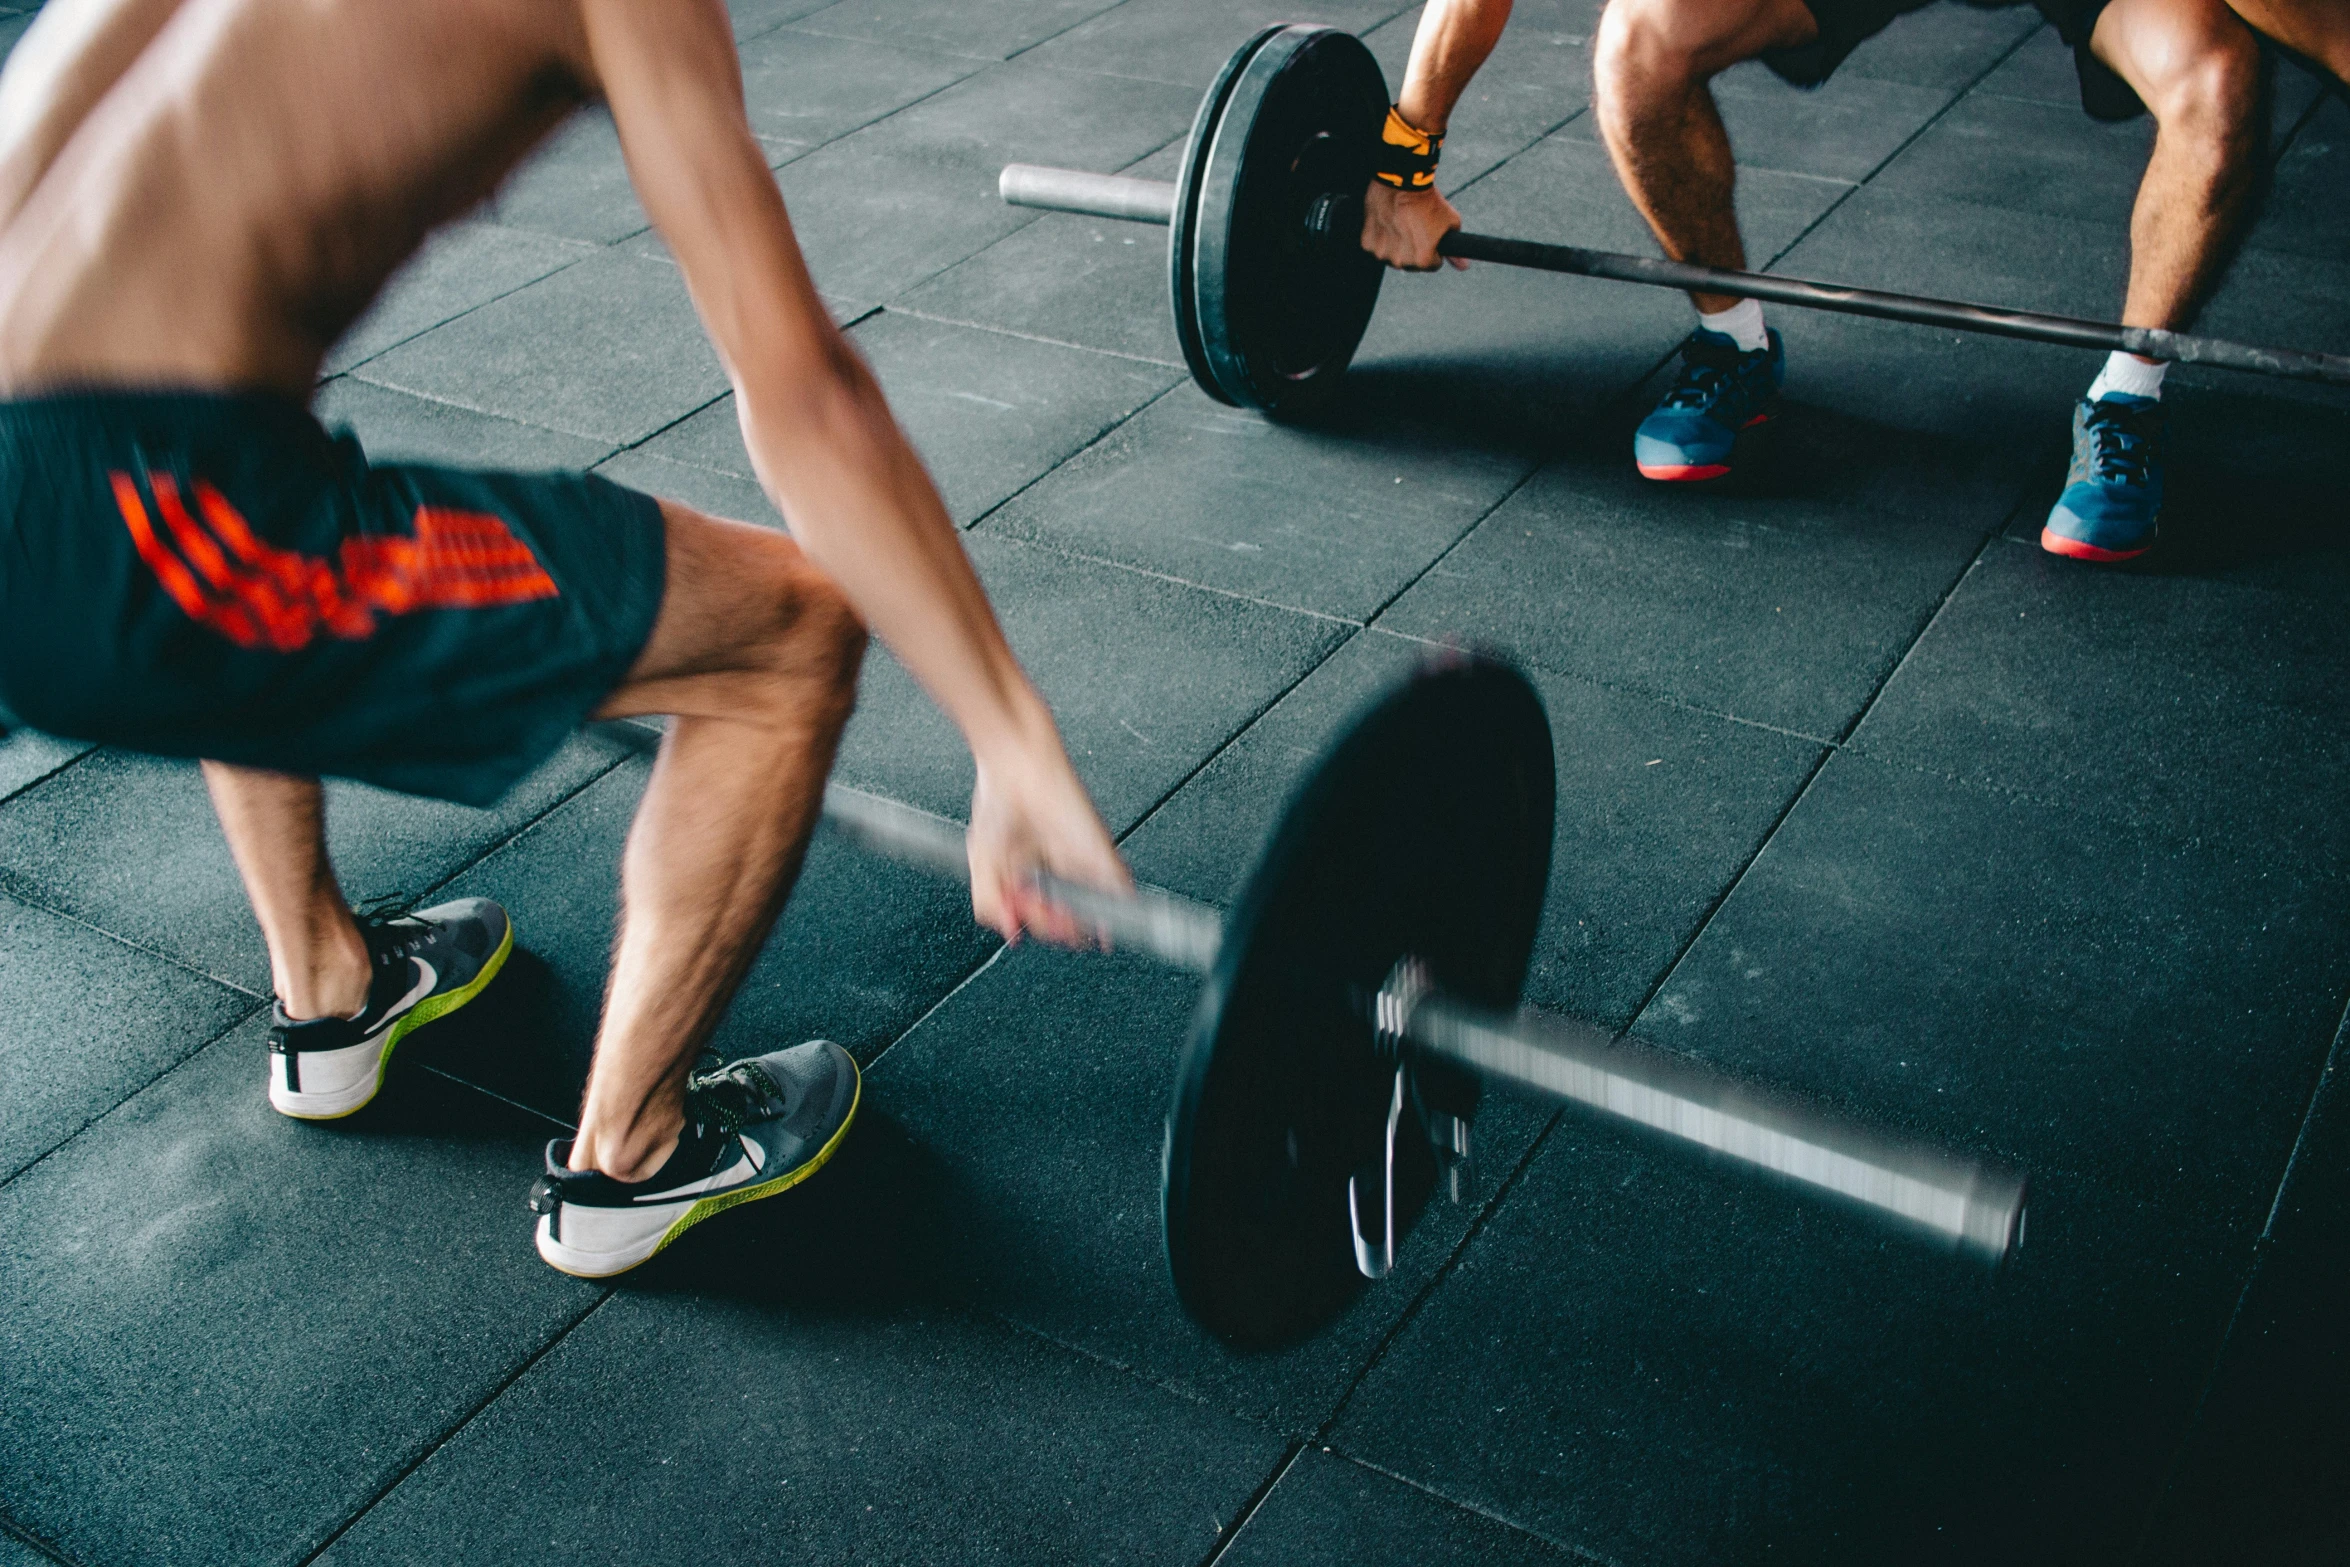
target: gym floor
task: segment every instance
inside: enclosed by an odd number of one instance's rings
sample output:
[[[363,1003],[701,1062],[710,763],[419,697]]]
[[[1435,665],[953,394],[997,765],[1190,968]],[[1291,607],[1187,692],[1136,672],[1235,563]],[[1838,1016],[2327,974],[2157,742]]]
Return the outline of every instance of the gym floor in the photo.
[[[1159,1127],[1195,984],[1140,960],[998,950],[951,890],[826,838],[720,1040],[734,1054],[825,1033],[867,1064],[867,1109],[843,1156],[799,1193],[714,1221],[616,1289],[557,1276],[534,1257],[523,1193],[577,1095],[611,929],[617,850],[648,765],[640,730],[587,732],[491,812],[337,788],[333,839],[353,897],[488,894],[511,907],[525,951],[480,1005],[414,1041],[380,1104],[347,1125],[282,1121],[261,1094],[267,970],[193,768],[16,735],[0,763],[0,1563],[1250,1563],[2342,1560],[2350,1114],[2336,1079],[2350,979],[2350,532],[2340,489],[2350,398],[2218,373],[2176,372],[2170,543],[2152,570],[2084,569],[2035,548],[2091,354],[1785,311],[1792,401],[1769,473],[1731,494],[1648,488],[1631,474],[1628,433],[1688,319],[1674,295],[1500,270],[1392,281],[1336,417],[1294,430],[1211,404],[1183,376],[1162,290],[1164,231],[1003,207],[993,184],[1006,160],[1170,174],[1199,93],[1227,52],[1268,19],[1320,20],[1366,34],[1398,81],[1416,14],[1379,0],[751,0],[737,7],[749,101],[818,276],[931,463],[1008,625],[1141,877],[1221,902],[1307,759],[1384,679],[1450,638],[1504,648],[1536,672],[1559,742],[1557,863],[1530,996],[1861,1116],[2029,1166],[2037,1186],[2028,1247],[1995,1279],[1838,1210],[1571,1114],[1490,1099],[1474,1201],[1430,1213],[1391,1278],[1323,1337],[1284,1355],[1236,1359],[1179,1316],[1159,1257]],[[609,122],[588,115],[413,267],[335,356],[318,403],[378,455],[598,470],[727,514],[771,521],[677,274],[628,191]],[[2110,316],[2149,127],[2084,119],[2065,52],[2032,12],[1940,6],[1898,23],[1808,96],[1747,67],[1721,81],[1758,266],[2019,306]],[[1472,227],[1530,238],[1647,249],[1585,114],[1592,0],[1525,0],[1445,159]],[[2257,342],[2350,350],[2350,105],[2280,61],[2267,205],[2204,327]],[[959,816],[970,771],[951,731],[877,651],[839,773],[856,786]]]

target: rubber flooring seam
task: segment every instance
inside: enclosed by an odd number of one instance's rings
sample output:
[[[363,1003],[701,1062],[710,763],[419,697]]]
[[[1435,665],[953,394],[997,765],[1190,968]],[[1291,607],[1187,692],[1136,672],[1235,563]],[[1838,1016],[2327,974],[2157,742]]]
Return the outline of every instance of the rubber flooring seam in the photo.
[[[554,1333],[461,1416],[427,1444],[424,1448],[331,1531],[320,1543],[298,1559],[296,1567],[307,1567],[332,1547],[421,1466],[480,1415],[507,1390],[576,1329],[611,1300],[618,1291],[607,1285],[594,1301]]]
[[[1305,1443],[1292,1440],[1268,1477],[1244,1503],[1228,1526],[1223,1528],[1198,1567],[1215,1567],[1273,1491],[1293,1466],[1304,1449]]]
[[[178,1059],[89,1119],[14,1172],[0,1179],[0,1190],[28,1173],[99,1124],[118,1112],[126,1105],[184,1067],[205,1051],[248,1023],[264,1009],[258,1005],[242,1013],[215,1034],[190,1049]]]
[[[1183,363],[1129,353],[1018,330],[995,324],[917,309],[894,302],[875,307],[875,313],[884,312],[922,321],[981,331],[1016,339],[1178,372],[1181,377],[1177,385],[1190,378]],[[984,249],[965,260],[973,259],[985,253]]]
[[[1789,738],[1816,746],[1838,749],[1840,741],[1694,703],[1662,691],[1606,680],[1587,671],[1571,670],[1543,662],[1538,658],[1526,657],[1519,660],[1530,669],[1608,693]],[[1444,640],[1381,627],[1368,628],[1380,635],[1435,648],[1445,648],[1454,645]]]
[[[4,1510],[0,1510],[0,1537],[13,1541],[62,1567],[86,1567],[83,1562],[17,1521]]]
[[[326,376],[321,376],[314,386],[314,394],[334,381],[351,375],[363,366],[441,327],[468,316],[485,307],[510,297],[587,260],[605,249],[585,241],[568,240],[568,236],[550,236],[536,230],[529,230],[497,223],[493,217],[472,220],[517,233],[527,233],[564,240],[583,247],[580,255],[545,273],[484,299],[390,343]],[[389,288],[376,294],[377,302]]]
[[[2169,1512],[2167,1506],[2198,1436],[2263,1265],[2274,1250],[2273,1232],[2296,1168],[2300,1165],[2320,1103],[2342,1066],[2346,1046],[2350,1046],[2350,1002],[2344,1012],[2312,1090],[2293,1149],[2289,1153],[2233,1306],[2215,1345],[2194,1406],[2150,1502],[2131,1550],[2131,1560],[2145,1560],[2152,1550],[2154,1533]]]
[[[1481,1505],[1451,1496],[1420,1481],[1334,1447],[1325,1446],[1321,1450],[1346,1463],[1405,1486],[1441,1503],[1481,1518],[1597,1567],[1630,1567],[1627,1563],[1582,1546],[1547,1535]]]
[[[82,752],[53,768],[0,795],[1,807],[58,777],[105,748],[97,745],[92,745]]]

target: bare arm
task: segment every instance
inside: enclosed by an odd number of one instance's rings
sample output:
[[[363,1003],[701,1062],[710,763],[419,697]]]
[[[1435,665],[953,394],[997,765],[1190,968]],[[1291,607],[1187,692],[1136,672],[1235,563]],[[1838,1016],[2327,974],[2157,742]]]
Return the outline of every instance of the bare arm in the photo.
[[[51,0],[27,30],[0,73],[0,226],[12,219],[91,110],[129,68],[177,10],[182,0]]]
[[[940,498],[861,358],[832,321],[808,274],[770,170],[746,120],[729,21],[716,0],[587,0],[588,48],[619,129],[633,184],[673,253],[736,390],[743,432],[756,471],[810,559],[835,579],[868,623],[964,733],[978,767],[972,829],[975,912],[1010,936],[1022,925],[1065,938],[1073,927],[1034,896],[1027,874],[1038,867],[1094,884],[1125,886],[1126,873],[1066,758],[1051,716],[1010,650]]]
[[[1413,127],[1433,133],[1443,132],[1460,97],[1499,40],[1512,12],[1512,0],[1429,0],[1418,26],[1397,110]],[[1460,227],[1459,214],[1435,188],[1406,192],[1375,180],[1366,194],[1363,247],[1389,264],[1412,270],[1431,270],[1440,263],[1436,247],[1445,235]]]

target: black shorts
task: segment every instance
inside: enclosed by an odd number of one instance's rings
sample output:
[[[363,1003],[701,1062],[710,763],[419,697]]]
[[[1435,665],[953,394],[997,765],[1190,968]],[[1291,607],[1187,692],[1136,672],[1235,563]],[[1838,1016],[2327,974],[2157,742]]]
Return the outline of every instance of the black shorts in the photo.
[[[1773,72],[1793,85],[1812,88],[1826,81],[1853,50],[1901,16],[1924,8],[1935,0],[1804,0],[1819,29],[1814,41],[1791,49],[1768,51],[1761,57]],[[2145,112],[2133,89],[2092,54],[2089,37],[2108,0],[2033,0],[2037,8],[2073,51],[2084,111],[2100,121],[2127,120]],[[1986,0],[1984,8],[2001,9],[2014,0]]]
[[[656,501],[592,475],[476,473],[407,465],[371,466],[352,435],[329,435],[302,406],[276,395],[102,391],[0,403],[0,707],[37,729],[137,750],[359,781],[484,806],[554,752],[626,674],[649,637],[665,588],[664,524]]]

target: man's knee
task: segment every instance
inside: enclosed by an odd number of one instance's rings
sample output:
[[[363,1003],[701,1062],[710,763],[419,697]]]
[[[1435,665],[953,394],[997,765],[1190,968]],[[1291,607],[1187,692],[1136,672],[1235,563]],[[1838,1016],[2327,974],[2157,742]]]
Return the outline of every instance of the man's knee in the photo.
[[[1693,27],[1682,0],[1610,0],[1603,11],[1593,45],[1594,74],[1598,97],[1604,102],[1638,98],[1647,87],[1685,84],[1697,78],[1697,49],[1703,29]]]
[[[1674,95],[1738,63],[1773,49],[1801,44],[1817,34],[1804,0],[1607,0],[1594,41],[1594,78],[1602,111],[1655,94]]]
[[[776,697],[789,704],[841,702],[851,702],[869,635],[862,619],[832,579],[807,561],[796,546],[779,539],[760,598],[775,607],[759,635],[759,664],[774,679]]]
[[[2135,0],[2129,5],[2112,7],[2113,20],[2130,28],[2124,36],[2112,40],[2115,68],[2135,89],[2166,134],[2232,147],[2250,142],[2257,133],[2264,62],[2255,34],[2215,0],[2170,0],[2157,5]]]

